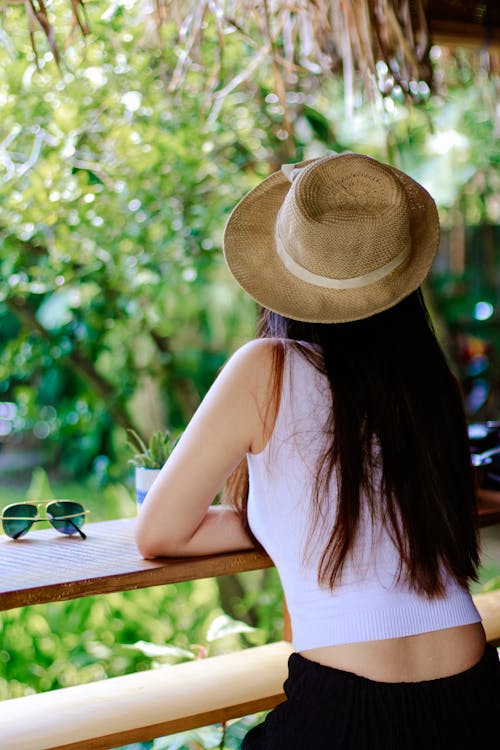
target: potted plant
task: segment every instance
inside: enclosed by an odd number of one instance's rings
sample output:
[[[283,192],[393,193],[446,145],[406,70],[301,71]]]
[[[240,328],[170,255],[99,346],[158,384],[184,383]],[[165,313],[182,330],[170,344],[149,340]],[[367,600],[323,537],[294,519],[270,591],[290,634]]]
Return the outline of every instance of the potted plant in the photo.
[[[128,445],[135,454],[128,462],[135,467],[135,481],[137,508],[140,509],[148,491],[159,474],[161,469],[173,450],[181,435],[173,437],[170,431],[157,431],[151,436],[148,446],[133,429],[128,429]]]

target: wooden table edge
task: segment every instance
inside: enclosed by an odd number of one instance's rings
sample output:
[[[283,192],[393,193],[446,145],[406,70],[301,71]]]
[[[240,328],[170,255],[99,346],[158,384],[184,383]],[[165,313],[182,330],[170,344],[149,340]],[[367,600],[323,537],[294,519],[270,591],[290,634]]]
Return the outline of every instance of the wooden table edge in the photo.
[[[161,558],[146,562],[147,567],[132,571],[120,572],[70,581],[46,584],[0,592],[0,611],[36,604],[69,600],[84,597],[145,588],[206,578],[216,577],[257,570],[273,567],[274,563],[266,553],[254,550],[190,558]]]

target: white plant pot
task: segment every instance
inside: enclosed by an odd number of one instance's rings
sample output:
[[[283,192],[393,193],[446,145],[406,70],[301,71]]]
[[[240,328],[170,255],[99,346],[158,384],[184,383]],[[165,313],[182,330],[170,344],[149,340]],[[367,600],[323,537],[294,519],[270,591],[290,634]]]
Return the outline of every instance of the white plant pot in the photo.
[[[138,512],[140,510],[148,492],[157,477],[160,473],[160,469],[154,469],[142,467],[135,467],[135,473],[136,495],[137,508]]]

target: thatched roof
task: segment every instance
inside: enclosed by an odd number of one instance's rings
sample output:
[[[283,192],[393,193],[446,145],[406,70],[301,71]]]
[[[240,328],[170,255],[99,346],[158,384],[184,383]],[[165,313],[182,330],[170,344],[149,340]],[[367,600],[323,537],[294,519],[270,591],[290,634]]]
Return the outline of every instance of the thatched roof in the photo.
[[[378,95],[376,80],[376,63],[381,60],[387,67],[393,84],[401,87],[409,99],[413,97],[412,82],[426,81],[432,89],[432,77],[429,53],[432,44],[484,47],[488,50],[500,50],[500,5],[497,0],[154,0],[153,0],[147,0],[149,5],[146,11],[158,26],[173,21],[179,30],[179,45],[183,50],[171,81],[171,89],[182,86],[183,79],[195,59],[206,26],[215,26],[223,47],[225,30],[230,29],[242,35],[249,44],[255,47],[255,67],[264,60],[271,63],[275,81],[276,92],[280,98],[286,77],[294,70],[308,71],[312,74],[343,72],[347,99],[352,95],[354,78],[362,75],[366,96]],[[5,0],[4,8],[10,4],[23,4],[27,14],[28,28],[35,52],[37,47],[35,32],[43,32],[58,62],[60,53],[44,0]],[[67,0],[73,15],[72,35],[76,29],[85,36],[91,32],[86,21],[84,0]],[[236,81],[241,82],[248,74],[248,69],[236,73]]]

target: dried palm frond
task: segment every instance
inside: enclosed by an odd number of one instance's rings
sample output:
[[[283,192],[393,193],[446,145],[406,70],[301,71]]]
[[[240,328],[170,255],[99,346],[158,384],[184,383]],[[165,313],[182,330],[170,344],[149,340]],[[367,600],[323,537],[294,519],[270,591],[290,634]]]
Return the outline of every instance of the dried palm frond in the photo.
[[[41,30],[46,38],[55,61],[59,65],[61,56],[59,46],[56,40],[56,29],[50,21],[47,4],[42,0],[3,0],[3,14],[5,15],[7,6],[23,5],[26,12],[28,31],[36,63],[38,64],[38,52],[35,35],[37,31]],[[89,35],[89,28],[86,16],[85,9],[84,0],[68,0],[71,10],[72,20],[72,24],[69,36],[70,38],[77,28],[83,36]]]
[[[288,132],[291,127],[287,112],[286,91],[300,76],[319,77],[343,71],[346,107],[352,109],[357,85],[370,100],[388,94],[397,86],[408,100],[419,97],[422,89],[417,83],[424,81],[432,88],[431,71],[429,60],[430,38],[427,20],[438,5],[425,0],[141,0],[141,14],[153,21],[158,32],[166,22],[178,29],[176,45],[179,51],[177,61],[169,81],[170,92],[181,88],[189,72],[198,71],[206,77],[206,88],[213,93],[212,116],[219,108],[224,96],[249,78],[260,65],[266,65],[274,80],[274,88],[283,112],[283,128]],[[33,47],[36,54],[34,31],[42,29],[57,62],[61,56],[45,5],[51,0],[3,0],[4,8],[11,4],[24,5]],[[232,67],[230,80],[224,80],[223,61],[226,34],[233,32],[246,47],[255,51],[252,61],[245,55],[241,71]],[[84,36],[88,34],[84,0],[67,0],[71,8],[74,30],[79,29]],[[202,43],[207,34],[219,41],[212,61],[202,60]],[[442,0],[448,13],[456,0]],[[480,7],[478,2],[459,0],[463,5]],[[155,36],[161,45],[160,33]],[[453,26],[453,13],[449,20]]]
[[[314,74],[330,75],[342,67],[346,82],[346,94],[351,97],[354,78],[360,73],[368,96],[376,95],[377,87],[376,61],[382,60],[391,72],[393,85],[399,85],[411,97],[410,82],[424,80],[430,83],[430,69],[428,58],[430,43],[423,0],[201,0],[155,0],[157,17],[173,21],[180,27],[179,40],[183,50],[171,81],[172,89],[180,86],[196,55],[198,47],[209,24],[210,16],[216,21],[222,46],[224,42],[224,30],[237,30],[243,39],[252,43],[259,49],[267,49],[266,59],[270,62],[275,82],[275,89],[281,103],[284,95],[284,84],[297,69]]]

